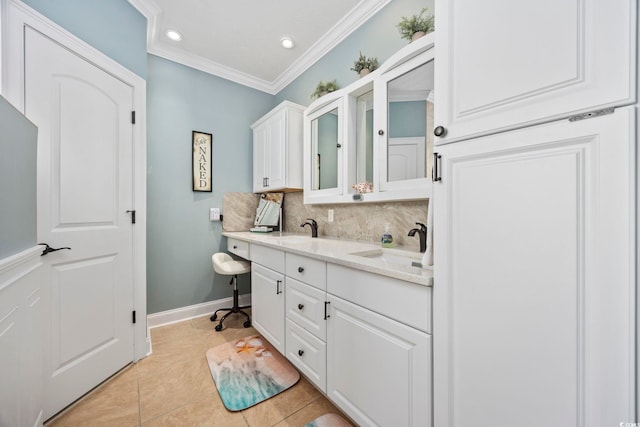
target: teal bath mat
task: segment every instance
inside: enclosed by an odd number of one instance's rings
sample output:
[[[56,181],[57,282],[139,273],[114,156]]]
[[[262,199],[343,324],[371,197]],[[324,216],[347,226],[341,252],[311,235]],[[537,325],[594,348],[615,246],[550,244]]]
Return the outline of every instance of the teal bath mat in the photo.
[[[226,408],[231,411],[239,411],[245,409],[272,397],[296,384],[300,378],[299,372],[276,350],[263,337],[256,335],[229,342],[209,349],[206,353],[209,367],[215,384]]]

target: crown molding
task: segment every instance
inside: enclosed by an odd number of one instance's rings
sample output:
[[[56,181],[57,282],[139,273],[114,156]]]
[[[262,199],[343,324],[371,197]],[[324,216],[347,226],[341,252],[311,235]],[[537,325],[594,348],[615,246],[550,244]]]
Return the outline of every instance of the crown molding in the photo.
[[[268,81],[191,53],[164,44],[159,41],[159,25],[162,12],[153,0],[127,0],[148,20],[147,29],[147,51],[152,54],[249,87],[274,95],[278,93],[303,73],[390,2],[392,0],[362,0],[321,38],[298,59],[273,81]]]

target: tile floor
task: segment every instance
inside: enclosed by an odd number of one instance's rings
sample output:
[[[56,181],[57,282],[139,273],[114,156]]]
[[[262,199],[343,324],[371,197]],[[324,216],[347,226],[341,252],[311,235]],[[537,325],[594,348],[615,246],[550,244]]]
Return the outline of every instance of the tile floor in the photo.
[[[344,416],[318,391],[303,376],[296,385],[284,392],[255,406],[239,412],[230,412],[223,405],[212,380],[205,356],[206,350],[221,343],[257,333],[255,328],[242,328],[243,316],[232,316],[225,323],[225,330],[216,333],[208,317],[202,317],[151,330],[153,354],[125,369],[81,399],[65,411],[45,424],[46,427],[80,426],[115,426],[119,427],[186,426],[301,427],[324,413],[333,412]]]

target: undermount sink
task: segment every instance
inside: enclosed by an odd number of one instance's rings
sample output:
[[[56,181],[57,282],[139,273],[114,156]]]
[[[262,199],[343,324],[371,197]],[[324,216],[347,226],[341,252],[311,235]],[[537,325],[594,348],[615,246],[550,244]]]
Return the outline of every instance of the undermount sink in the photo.
[[[421,263],[422,253],[405,251],[397,249],[380,248],[374,250],[351,253],[351,255],[367,258],[373,260],[378,263],[383,263],[388,265],[409,266],[422,268]],[[432,267],[423,267],[427,269]]]

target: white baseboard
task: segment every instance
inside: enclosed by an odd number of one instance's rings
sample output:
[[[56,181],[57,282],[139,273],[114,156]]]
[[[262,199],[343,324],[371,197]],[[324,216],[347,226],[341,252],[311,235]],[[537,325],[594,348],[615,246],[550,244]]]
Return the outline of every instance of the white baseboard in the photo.
[[[147,316],[147,328],[150,329],[200,317],[210,315],[218,309],[222,309],[233,305],[233,297],[226,298],[199,304],[151,314]],[[239,295],[239,305],[249,305],[251,302],[251,294]],[[148,349],[150,352],[150,345]]]

